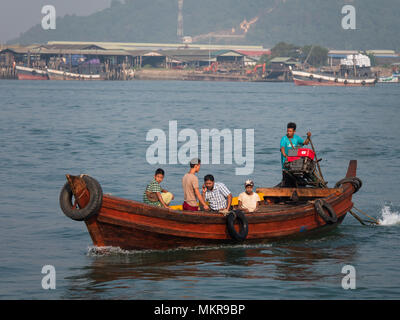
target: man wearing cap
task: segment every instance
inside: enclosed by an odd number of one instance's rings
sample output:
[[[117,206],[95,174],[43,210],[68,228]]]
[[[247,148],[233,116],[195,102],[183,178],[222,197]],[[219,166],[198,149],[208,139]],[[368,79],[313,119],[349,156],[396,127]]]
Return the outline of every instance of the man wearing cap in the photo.
[[[204,184],[202,190],[202,194],[204,198],[204,201],[208,201],[210,207],[212,211],[217,212],[224,214],[228,213],[230,209],[232,201],[232,195],[228,188],[223,183],[219,182],[214,182],[214,178],[211,174],[204,176]]]
[[[245,192],[243,192],[239,195],[238,200],[238,208],[243,211],[247,213],[255,212],[258,211],[259,207],[259,203],[261,200],[258,194],[254,192],[253,193],[254,182],[251,180],[246,180],[245,183]]]
[[[184,195],[183,210],[192,211],[198,211],[199,209],[197,199],[200,203],[203,206],[204,210],[209,210],[209,207],[203,199],[200,193],[199,188],[199,184],[197,176],[195,175],[200,169],[201,163],[200,159],[196,158],[190,161],[190,171],[184,175],[182,180],[182,184]]]

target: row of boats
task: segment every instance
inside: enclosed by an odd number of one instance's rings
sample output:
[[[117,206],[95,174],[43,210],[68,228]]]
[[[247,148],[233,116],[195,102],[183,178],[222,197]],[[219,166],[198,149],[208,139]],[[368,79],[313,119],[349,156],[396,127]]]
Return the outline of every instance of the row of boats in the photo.
[[[400,83],[400,73],[394,73],[389,77],[353,77],[339,76],[315,72],[310,72],[299,70],[291,70],[294,83],[299,86],[347,86],[351,87],[356,86],[375,86],[376,82],[383,83]],[[41,69],[18,66],[16,67],[18,80],[103,80],[106,78],[100,74],[82,74],[52,69]]]

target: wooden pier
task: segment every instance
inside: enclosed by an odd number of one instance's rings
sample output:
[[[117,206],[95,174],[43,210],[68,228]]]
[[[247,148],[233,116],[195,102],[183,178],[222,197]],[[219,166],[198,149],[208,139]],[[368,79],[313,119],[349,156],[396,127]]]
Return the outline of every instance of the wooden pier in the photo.
[[[16,70],[13,66],[0,66],[0,79],[10,79],[15,80],[17,79],[17,75]]]

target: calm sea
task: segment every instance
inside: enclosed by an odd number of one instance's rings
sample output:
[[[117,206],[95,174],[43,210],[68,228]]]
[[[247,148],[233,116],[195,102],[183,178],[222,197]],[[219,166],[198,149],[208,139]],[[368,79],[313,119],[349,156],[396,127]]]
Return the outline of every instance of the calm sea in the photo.
[[[289,83],[230,83],[155,81],[105,82],[0,81],[0,299],[378,299],[400,299],[400,193],[399,189],[400,147],[398,140],[400,100],[400,85],[379,85],[374,88],[343,88],[297,87]],[[102,251],[93,247],[84,223],[76,222],[64,216],[58,204],[59,191],[65,182],[65,174],[89,174],[101,182],[104,192],[141,201],[143,190],[158,166],[147,163],[146,152],[152,143],[145,139],[150,129],[160,129],[169,135],[169,122],[177,120],[178,132],[189,127],[200,134],[201,129],[254,129],[254,172],[247,176],[235,176],[236,163],[225,163],[202,166],[200,176],[210,173],[229,187],[235,196],[242,192],[244,179],[253,178],[257,187],[275,185],[281,177],[280,168],[279,142],[289,121],[297,122],[299,136],[311,129],[324,176],[331,186],[345,175],[349,160],[358,159],[358,175],[364,182],[363,188],[353,197],[356,206],[383,222],[381,226],[369,227],[362,226],[350,215],[335,231],[309,239],[273,242],[260,246],[239,245],[165,251],[127,252],[114,247]],[[175,205],[182,202],[181,177],[188,169],[184,164],[162,164],[166,172],[164,187],[176,194]],[[56,290],[42,290],[43,265],[53,265],[56,271]],[[342,285],[342,268],[347,265],[355,266],[356,274],[356,289],[343,290]]]

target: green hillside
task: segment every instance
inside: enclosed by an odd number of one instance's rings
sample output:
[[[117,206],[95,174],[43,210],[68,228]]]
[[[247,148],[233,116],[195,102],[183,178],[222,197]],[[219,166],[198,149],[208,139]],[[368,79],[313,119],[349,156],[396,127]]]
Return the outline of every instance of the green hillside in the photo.
[[[183,14],[185,35],[194,36],[211,32],[230,31],[233,27],[237,33],[244,18],[248,21],[258,16],[258,21],[251,25],[245,37],[241,39],[219,39],[218,43],[228,43],[271,46],[281,41],[302,45],[309,44],[318,44],[329,48],[346,49],[391,49],[400,50],[400,25],[398,19],[400,15],[400,4],[398,0],[275,0],[253,0],[249,1],[237,0],[184,0]],[[10,43],[44,43],[51,40],[78,41],[156,42],[170,43],[178,41],[177,34],[177,0],[127,0],[123,3],[114,0],[111,7],[86,17],[78,16],[67,16],[57,19],[57,29],[45,31],[38,24]],[[342,17],[341,10],[345,4],[352,4],[356,9],[356,30],[343,30],[341,24]],[[217,42],[214,38],[210,40],[207,36],[198,41],[204,43]]]

